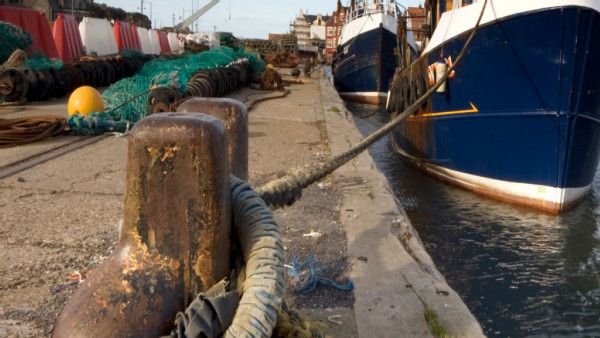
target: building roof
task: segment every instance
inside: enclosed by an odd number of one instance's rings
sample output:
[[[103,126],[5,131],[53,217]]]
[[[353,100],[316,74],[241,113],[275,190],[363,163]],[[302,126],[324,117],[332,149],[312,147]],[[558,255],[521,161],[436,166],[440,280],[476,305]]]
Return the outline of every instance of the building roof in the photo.
[[[318,17],[320,14],[317,15],[307,14],[305,16],[308,22],[311,24],[315,21],[316,21]],[[321,15],[321,20],[322,18],[323,22],[327,22],[329,20],[330,16],[325,16]]]
[[[424,16],[425,14],[424,8],[420,6],[418,7],[408,7],[408,15],[413,16]]]
[[[278,42],[282,40],[282,34],[269,33],[268,38],[269,41]]]
[[[337,11],[334,11],[332,15],[327,20],[325,24],[327,26],[331,26],[342,25],[343,23],[344,22],[340,22],[334,23],[334,17],[337,17],[338,15]],[[345,11],[345,13],[348,13],[349,9],[349,7],[343,7]]]

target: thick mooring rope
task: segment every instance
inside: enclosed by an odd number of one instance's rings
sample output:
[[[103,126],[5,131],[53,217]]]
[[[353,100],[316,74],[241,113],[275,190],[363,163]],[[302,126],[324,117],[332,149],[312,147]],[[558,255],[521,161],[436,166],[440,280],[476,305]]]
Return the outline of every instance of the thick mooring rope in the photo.
[[[218,283],[205,293],[200,294],[187,308],[185,312],[179,313],[169,337],[245,337],[266,338],[271,336],[282,307],[284,288],[284,269],[283,261],[284,251],[280,228],[274,219],[271,211],[247,182],[231,175],[229,180],[232,202],[232,213],[235,232],[240,243],[245,264],[245,272],[237,279],[241,283],[236,290],[228,290],[230,286]],[[235,308],[235,315],[231,312]]]
[[[257,191],[266,204],[275,208],[279,208],[292,204],[301,197],[302,190],[312,184],[322,179],[355,157],[388,133],[422,105],[444,82],[461,61],[470,43],[478,29],[487,4],[487,0],[485,0],[481,12],[474,28],[458,56],[453,64],[447,71],[422,97],[417,100],[403,112],[397,115],[389,122],[377,131],[364,139],[357,145],[328,162],[322,164],[316,168],[310,168],[306,170],[299,170],[290,172],[281,178],[270,182],[263,186],[257,189]]]
[[[264,96],[257,99],[251,100],[249,98],[250,96],[260,94],[265,95],[262,93],[253,93],[249,95],[247,95],[245,100],[244,103],[246,106],[248,112],[252,111],[254,107],[257,103],[269,100],[282,98],[290,94],[290,90],[285,89],[285,90],[277,92],[278,91],[268,91],[268,93],[277,93],[276,95],[270,96]]]
[[[224,337],[270,337],[282,305],[284,290],[283,243],[279,226],[275,221],[271,212],[257,194],[246,182],[232,176],[230,180],[232,199],[233,219],[246,265],[246,277],[242,286],[242,295],[232,323],[225,333]]]

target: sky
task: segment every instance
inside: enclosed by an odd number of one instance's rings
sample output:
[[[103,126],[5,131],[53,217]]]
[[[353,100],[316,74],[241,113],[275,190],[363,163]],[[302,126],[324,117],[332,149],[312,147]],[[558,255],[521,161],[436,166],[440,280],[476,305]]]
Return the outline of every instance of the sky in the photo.
[[[336,8],[337,0],[305,0],[301,1],[285,0],[271,1],[263,0],[221,0],[194,23],[193,30],[202,32],[213,31],[220,31],[231,32],[236,38],[250,38],[267,39],[269,33],[286,33],[290,31],[290,25],[298,15],[300,10],[309,14],[331,15]],[[210,0],[95,0],[96,3],[104,3],[109,6],[120,8],[128,12],[140,12],[140,7],[143,1],[144,14],[151,18],[154,28],[160,28],[164,26],[173,26],[173,22],[178,23],[192,14],[192,5],[194,10],[209,4]],[[401,5],[407,7],[417,6],[426,0],[406,0],[397,2]],[[347,6],[349,2],[348,0],[341,0],[342,5]]]

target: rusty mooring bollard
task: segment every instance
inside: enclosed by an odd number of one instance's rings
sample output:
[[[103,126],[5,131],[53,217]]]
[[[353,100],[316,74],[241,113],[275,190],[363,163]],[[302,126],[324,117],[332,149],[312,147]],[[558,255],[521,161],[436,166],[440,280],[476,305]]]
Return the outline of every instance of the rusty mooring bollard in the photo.
[[[54,333],[54,337],[154,337],[169,333],[178,310],[182,311],[198,292],[206,290],[229,274],[231,243],[229,172],[226,129],[219,118],[203,114],[164,113],[150,116],[137,123],[130,136],[124,216],[121,238],[114,251],[84,282],[66,305],[57,321]]]
[[[206,98],[196,97],[185,101],[178,107],[177,111],[189,113],[195,112],[208,114],[220,118],[226,127],[229,140],[229,159],[231,174],[243,180],[248,181],[248,119],[246,106],[242,102],[227,98]]]

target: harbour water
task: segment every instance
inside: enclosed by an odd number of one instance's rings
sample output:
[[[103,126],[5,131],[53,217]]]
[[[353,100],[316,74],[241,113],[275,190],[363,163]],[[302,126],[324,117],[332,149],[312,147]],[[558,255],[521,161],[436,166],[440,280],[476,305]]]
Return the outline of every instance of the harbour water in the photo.
[[[442,183],[420,173],[401,160],[391,147],[388,135],[371,147],[370,152],[380,169],[385,174],[432,258],[453,289],[457,291],[481,324],[486,335],[492,337],[538,337],[542,336],[579,337],[600,336],[600,173],[596,175],[592,191],[580,204],[559,216],[551,215],[483,197]],[[353,113],[356,125],[363,135],[371,134],[389,120],[389,114],[381,107],[349,103],[345,105]]]

